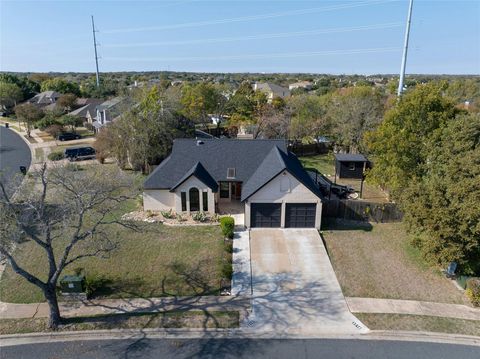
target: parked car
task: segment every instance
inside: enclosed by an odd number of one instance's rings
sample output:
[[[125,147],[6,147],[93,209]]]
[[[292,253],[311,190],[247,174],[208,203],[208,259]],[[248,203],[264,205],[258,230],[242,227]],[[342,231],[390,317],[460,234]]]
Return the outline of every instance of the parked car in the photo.
[[[67,141],[79,139],[81,138],[81,136],[77,134],[73,133],[63,133],[59,135],[58,138],[59,141]]]
[[[96,153],[94,148],[90,147],[81,147],[77,148],[69,148],[65,150],[65,158],[72,162],[73,161],[83,160],[94,159],[96,158]]]

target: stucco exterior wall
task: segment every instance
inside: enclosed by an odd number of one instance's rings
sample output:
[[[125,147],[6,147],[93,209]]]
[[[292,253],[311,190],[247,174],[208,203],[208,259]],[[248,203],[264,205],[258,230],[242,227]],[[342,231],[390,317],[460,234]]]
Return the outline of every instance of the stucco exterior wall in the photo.
[[[167,190],[144,190],[143,195],[143,206],[145,211],[149,210],[158,211],[168,210],[174,207],[174,194]]]
[[[189,190],[194,187],[199,190],[200,202],[200,209],[202,212],[203,206],[203,197],[202,192],[206,191],[208,194],[208,213],[215,213],[215,200],[214,194],[211,189],[202,182],[196,178],[197,177],[192,176],[179,186],[175,189],[174,196],[174,202],[173,207],[176,213],[182,213],[181,202],[181,192],[187,192],[187,213],[191,212],[190,211]]]
[[[320,199],[286,170],[272,180],[257,192],[249,198],[245,204],[245,224],[248,229],[250,226],[250,203],[282,203],[282,210],[281,227],[285,227],[285,203],[317,203],[315,227],[320,229],[321,221],[322,204]]]

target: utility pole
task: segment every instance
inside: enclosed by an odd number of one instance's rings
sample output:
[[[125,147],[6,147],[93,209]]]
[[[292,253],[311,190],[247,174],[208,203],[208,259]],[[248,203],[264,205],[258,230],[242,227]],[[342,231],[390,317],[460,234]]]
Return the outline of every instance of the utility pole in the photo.
[[[403,54],[400,75],[399,84],[397,92],[397,95],[400,97],[402,93],[404,85],[404,81],[406,64],[408,48],[409,37],[410,29],[411,19],[413,4],[413,0],[410,0],[407,21],[405,36]]]
[[[98,58],[97,51],[96,34],[94,33],[98,32],[95,30],[94,19],[92,14],[91,18],[92,24],[93,40],[95,57],[96,69],[96,85],[98,88],[100,84],[99,81],[99,73]]]

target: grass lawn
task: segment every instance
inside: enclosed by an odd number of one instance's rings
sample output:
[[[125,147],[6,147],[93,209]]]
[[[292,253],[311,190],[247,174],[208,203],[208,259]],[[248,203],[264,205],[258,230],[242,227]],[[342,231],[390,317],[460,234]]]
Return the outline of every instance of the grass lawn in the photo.
[[[335,172],[334,157],[332,152],[327,154],[311,156],[299,157],[299,159],[305,168],[313,168],[317,170],[322,174],[326,176],[334,176]]]
[[[480,336],[480,321],[449,318],[428,316],[412,315],[386,314],[356,313],[354,314],[368,327],[373,330],[386,330],[409,331],[422,331],[448,333],[477,336]]]
[[[231,242],[225,243],[219,225],[170,227],[159,223],[151,223],[139,222],[140,231],[133,231],[117,225],[110,225],[104,228],[105,233],[119,246],[113,251],[107,254],[106,258],[96,257],[83,258],[65,269],[62,275],[74,273],[76,268],[82,268],[90,281],[95,283],[98,288],[93,295],[98,298],[141,297],[207,295],[216,295],[231,275],[232,246]],[[0,301],[16,303],[28,303],[45,301],[41,291],[15,273],[8,265],[0,279]],[[31,241],[17,247],[17,262],[26,269],[46,280],[40,275],[47,272],[47,262],[44,251]],[[136,199],[124,203],[115,215],[120,215],[137,209],[139,204]],[[56,247],[62,250],[66,245],[57,238]]]
[[[432,268],[424,262],[418,250],[410,245],[402,223],[375,224],[346,222],[336,222],[326,226],[323,234],[333,266],[345,296],[414,300],[450,303],[468,304],[468,300],[449,280],[445,278],[437,268]]]
[[[214,311],[210,312],[196,311],[178,311],[176,312],[146,313],[118,314],[72,318],[66,319],[64,324],[59,327],[59,331],[126,329],[163,328],[239,328],[239,313],[234,311]],[[0,335],[39,332],[45,332],[50,330],[47,327],[47,318],[29,319],[8,319],[0,320]]]
[[[79,260],[62,274],[72,273],[75,268],[84,268],[88,277],[93,277],[100,287],[95,296],[99,298],[138,297],[151,297],[173,295],[206,295],[219,293],[221,279],[226,276],[224,272],[231,268],[231,248],[225,244],[219,226],[179,227],[168,227],[161,224],[148,224],[141,233],[136,233],[120,228],[110,229],[110,235],[118,239],[119,247],[106,258],[90,258]],[[42,294],[37,288],[13,272],[11,268],[7,266],[0,283],[0,300],[6,302],[27,303],[44,301]],[[32,272],[38,274],[46,271],[47,262],[40,248],[32,242],[16,249],[20,251],[19,262]]]

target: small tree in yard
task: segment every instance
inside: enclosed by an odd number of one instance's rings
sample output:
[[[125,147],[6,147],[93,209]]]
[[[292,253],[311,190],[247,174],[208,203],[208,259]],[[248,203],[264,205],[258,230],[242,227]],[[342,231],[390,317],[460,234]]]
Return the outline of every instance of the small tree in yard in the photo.
[[[76,127],[78,127],[82,125],[82,119],[76,116],[72,115],[65,115],[60,118],[60,120],[61,124],[66,127],[68,127],[71,132],[76,132]]]
[[[35,123],[41,119],[44,115],[42,111],[36,106],[27,102],[26,104],[15,106],[15,112],[18,120],[24,123],[27,130],[27,136],[31,138],[31,131]]]
[[[134,229],[132,224],[119,219],[116,211],[123,202],[134,196],[129,194],[133,185],[131,178],[116,168],[92,167],[82,171],[70,166],[55,166],[48,169],[45,163],[40,169],[27,177],[15,196],[8,196],[4,183],[0,180],[0,255],[6,258],[14,271],[31,283],[41,289],[49,306],[49,328],[56,329],[61,322],[56,290],[58,281],[64,269],[82,258],[91,257],[100,257],[115,249],[118,243],[107,237],[105,230],[106,226],[119,225]],[[45,256],[48,266],[43,273],[34,274],[21,263],[18,254],[26,242],[32,242]]]

